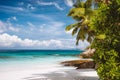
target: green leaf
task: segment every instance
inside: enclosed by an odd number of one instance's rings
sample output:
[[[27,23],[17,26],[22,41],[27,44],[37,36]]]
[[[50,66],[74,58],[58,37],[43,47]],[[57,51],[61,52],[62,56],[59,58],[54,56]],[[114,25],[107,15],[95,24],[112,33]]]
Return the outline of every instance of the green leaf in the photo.
[[[79,24],[77,23],[69,25],[68,25],[65,30],[68,31],[72,29],[73,28]]]
[[[85,10],[84,8],[72,8],[68,14],[68,16],[70,16],[74,19],[79,21],[84,18]]]
[[[68,31],[72,29],[72,26],[70,25],[68,25],[65,30]]]
[[[98,39],[105,39],[106,37],[106,35],[105,34],[101,34],[95,37]]]
[[[76,34],[78,30],[77,26],[76,28],[74,28],[72,32],[72,36]]]

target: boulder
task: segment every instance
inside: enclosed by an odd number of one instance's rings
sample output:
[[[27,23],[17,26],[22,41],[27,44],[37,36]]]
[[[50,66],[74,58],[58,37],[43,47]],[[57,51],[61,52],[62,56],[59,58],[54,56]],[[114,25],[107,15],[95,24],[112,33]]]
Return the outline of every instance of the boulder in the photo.
[[[77,68],[78,69],[90,69],[88,68],[93,69],[95,68],[95,62],[92,60],[74,60],[70,61],[65,61],[60,63],[63,64],[65,66],[73,66]]]
[[[94,55],[95,49],[90,49],[89,47],[89,49],[79,55],[80,58],[90,58]]]

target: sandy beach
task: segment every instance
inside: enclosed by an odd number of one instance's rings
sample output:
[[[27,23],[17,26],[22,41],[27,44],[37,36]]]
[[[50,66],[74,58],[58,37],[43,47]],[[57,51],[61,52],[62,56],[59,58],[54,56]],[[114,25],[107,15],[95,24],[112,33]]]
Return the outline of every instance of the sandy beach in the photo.
[[[71,69],[66,70],[68,69],[61,71],[57,71],[45,74],[34,74],[30,77],[24,78],[26,80],[98,80],[98,77],[95,70],[91,69],[83,69],[79,70]]]
[[[38,68],[34,66],[34,68],[29,68],[25,70],[11,70],[0,73],[0,79],[3,80],[98,80],[98,77],[96,71],[93,69],[77,69],[76,71],[75,67],[66,67],[58,65],[52,65],[50,66],[46,65],[46,66],[39,68]]]
[[[70,54],[74,54],[76,53],[74,52],[65,52],[65,51],[60,53],[60,51],[46,51],[42,52],[40,51],[36,52],[34,51],[30,53],[30,52],[26,51],[27,52],[15,52],[14,54],[12,53],[3,53],[5,56],[5,54],[9,56],[10,57],[0,58],[0,80],[98,80],[98,77],[96,71],[92,69],[77,69],[76,71],[76,67],[68,66],[64,66],[60,63],[64,61],[75,60],[83,60],[79,58],[79,57],[71,55],[70,57]],[[75,54],[79,54],[79,52],[78,52]],[[59,55],[54,55],[57,53]],[[25,54],[28,53],[29,53],[29,54]],[[1,54],[2,56],[2,53]]]

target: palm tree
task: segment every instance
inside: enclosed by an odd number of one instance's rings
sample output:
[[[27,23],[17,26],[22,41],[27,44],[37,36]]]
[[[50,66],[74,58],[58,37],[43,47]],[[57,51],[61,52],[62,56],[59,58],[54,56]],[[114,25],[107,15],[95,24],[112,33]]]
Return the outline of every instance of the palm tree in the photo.
[[[80,0],[76,0],[78,1],[74,4],[74,8],[72,8],[68,14],[68,16],[70,16],[77,21],[76,23],[69,25],[66,27],[66,31],[68,31],[72,29],[72,35],[75,36],[73,35],[77,34],[76,39],[76,45],[78,45],[79,40],[85,41],[83,40],[87,39],[87,41],[91,43],[93,39],[94,35],[94,30],[90,27],[89,23],[90,24],[91,17],[95,14],[95,10],[93,9],[92,8],[92,2],[93,4],[92,0],[87,0],[84,2]]]

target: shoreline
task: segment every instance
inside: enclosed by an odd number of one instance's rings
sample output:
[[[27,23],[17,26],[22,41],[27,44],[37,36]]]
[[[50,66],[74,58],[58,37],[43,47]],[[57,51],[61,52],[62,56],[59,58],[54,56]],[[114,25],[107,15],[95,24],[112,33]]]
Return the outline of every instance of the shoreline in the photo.
[[[93,69],[76,69],[76,67],[68,66],[62,66],[62,65],[58,63],[58,65],[54,66],[51,65],[51,68],[50,65],[46,65],[46,67],[43,67],[46,69],[37,68],[39,69],[35,68],[27,70],[11,71],[12,72],[7,71],[9,72],[0,73],[1,78],[0,79],[3,80],[11,80],[9,79],[14,80],[98,80],[98,77],[96,71]]]
[[[33,55],[32,55],[33,53],[25,55],[21,55],[16,53],[13,53],[17,55],[10,54],[7,56],[11,55],[14,57],[10,58],[2,58],[0,64],[0,79],[3,80],[78,80],[82,79],[89,80],[97,80],[98,77],[95,70],[93,69],[77,69],[76,71],[76,67],[70,66],[63,66],[60,62],[72,60],[82,60],[84,59],[77,57],[79,56],[67,56],[53,55],[46,55],[51,52],[49,52],[45,54],[44,52],[40,54],[44,54],[44,56],[39,55],[40,53],[39,54],[38,52]],[[58,51],[57,54],[67,54],[65,53],[67,52],[62,52],[60,53]],[[68,55],[70,52],[67,53]],[[23,54],[23,52],[20,53]],[[56,55],[56,52],[54,52],[55,53]],[[73,51],[72,53],[74,54]],[[53,53],[52,51],[51,53]]]

